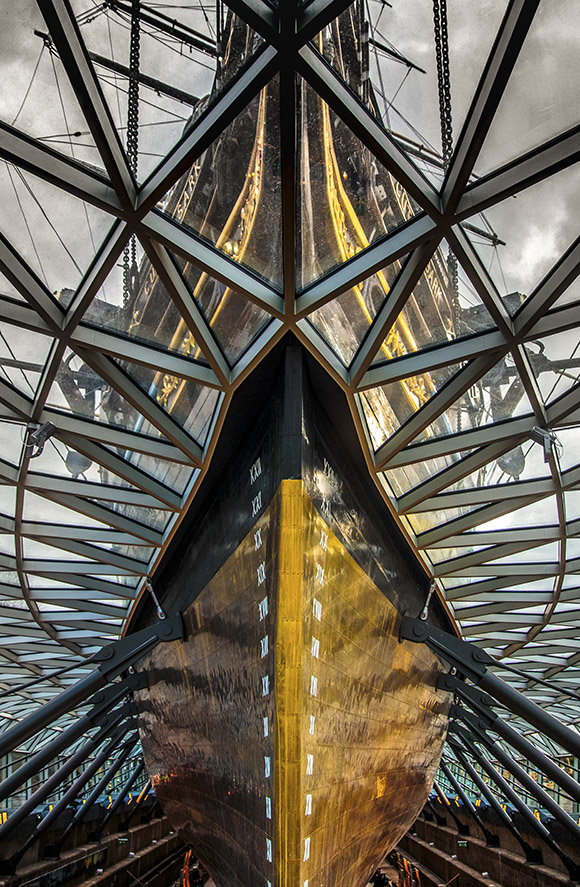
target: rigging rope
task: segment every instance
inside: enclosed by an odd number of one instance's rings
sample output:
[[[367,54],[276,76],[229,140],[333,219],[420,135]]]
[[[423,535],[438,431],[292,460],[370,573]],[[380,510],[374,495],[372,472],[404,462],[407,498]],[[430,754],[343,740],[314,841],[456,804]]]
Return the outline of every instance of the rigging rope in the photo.
[[[129,165],[134,176],[137,180],[138,164],[139,108],[139,82],[138,78],[140,65],[140,0],[132,0],[132,6],[130,40],[129,81],[128,94],[126,148]],[[123,274],[123,287],[124,305],[128,304],[131,298],[134,283],[137,273],[136,248],[136,239],[134,234],[124,251]]]

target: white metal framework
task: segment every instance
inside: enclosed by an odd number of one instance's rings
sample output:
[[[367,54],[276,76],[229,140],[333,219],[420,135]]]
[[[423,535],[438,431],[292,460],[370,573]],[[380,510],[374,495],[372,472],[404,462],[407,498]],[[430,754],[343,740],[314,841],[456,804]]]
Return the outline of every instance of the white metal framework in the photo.
[[[538,80],[559,63],[551,28],[550,0],[490,1],[485,34],[474,14],[474,70],[464,77],[464,119],[445,175],[439,153],[398,134],[356,96],[313,39],[350,5],[342,0],[322,0],[277,6],[262,0],[230,0],[229,6],[256,34],[251,54],[237,76],[220,86],[186,124],[175,113],[169,142],[159,115],[141,128],[161,160],[136,181],[123,146],[124,114],[111,87],[128,82],[94,59],[115,54],[110,25],[91,37],[91,15],[112,16],[115,4],[59,0],[24,4],[40,36],[22,44],[32,67],[41,48],[58,78],[43,80],[44,98],[15,78],[13,102],[0,115],[0,158],[4,161],[0,251],[1,368],[0,409],[4,425],[1,479],[0,689],[14,689],[0,703],[0,730],[83,674],[82,658],[120,634],[134,602],[200,485],[235,389],[289,329],[345,390],[368,464],[386,500],[467,637],[528,674],[508,679],[568,724],[580,719],[577,704],[559,690],[580,687],[580,501],[578,316],[580,247],[573,195],[579,189],[580,127],[577,108],[539,107],[546,85],[529,82],[523,111],[521,93],[529,53],[537,59]],[[295,262],[298,151],[293,102],[296,75],[322,98],[405,194],[411,208],[406,223],[354,250],[351,257],[300,287]],[[282,283],[262,278],[246,263],[164,212],[166,195],[265,86],[278,78],[280,91],[280,222],[283,234]],[[385,344],[437,252],[459,262],[459,300],[474,318],[474,326],[418,348],[387,349]],[[120,265],[133,236],[190,335],[189,348],[134,334],[104,312],[107,301],[120,305]],[[396,262],[401,268],[382,305],[347,356],[315,313],[340,308],[341,296]],[[251,315],[245,345],[229,355],[216,323],[205,313],[179,270],[186,261],[239,295],[241,316]],[[196,90],[166,66],[154,70],[155,53],[150,68],[159,95],[180,90],[180,110]],[[515,270],[505,282],[487,255],[500,239],[515,243]],[[398,425],[381,412],[393,388],[403,384],[414,407]],[[80,668],[20,692],[18,685],[76,661]],[[176,389],[196,392],[188,415],[173,408]],[[393,5],[380,24],[387,33],[401,3]],[[48,437],[42,449],[30,435],[39,427]],[[578,74],[558,72],[549,88]],[[563,46],[579,30],[564,25]],[[416,1],[417,17],[431,4]]]

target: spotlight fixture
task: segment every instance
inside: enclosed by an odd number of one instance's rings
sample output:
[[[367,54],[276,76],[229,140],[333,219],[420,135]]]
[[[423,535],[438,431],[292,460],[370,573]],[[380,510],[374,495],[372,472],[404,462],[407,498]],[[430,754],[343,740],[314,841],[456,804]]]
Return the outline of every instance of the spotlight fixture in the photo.
[[[544,454],[544,461],[548,462],[555,446],[558,451],[562,446],[555,433],[535,425],[530,432],[530,438],[535,442],[543,446]]]
[[[30,459],[38,457],[42,454],[46,441],[53,436],[57,429],[52,422],[48,421],[40,425],[31,425],[27,428],[29,432],[26,446],[28,451],[28,455]]]

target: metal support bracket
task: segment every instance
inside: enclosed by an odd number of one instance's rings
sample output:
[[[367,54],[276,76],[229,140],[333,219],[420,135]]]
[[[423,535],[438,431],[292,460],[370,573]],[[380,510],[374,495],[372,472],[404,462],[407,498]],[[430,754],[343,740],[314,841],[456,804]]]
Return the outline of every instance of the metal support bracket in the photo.
[[[563,748],[575,756],[580,758],[580,735],[553,717],[519,691],[490,671],[489,666],[500,667],[499,663],[483,650],[475,645],[435,627],[424,621],[406,616],[401,621],[400,637],[413,642],[424,643],[436,654],[444,659],[483,690],[490,694],[495,700],[551,738]]]

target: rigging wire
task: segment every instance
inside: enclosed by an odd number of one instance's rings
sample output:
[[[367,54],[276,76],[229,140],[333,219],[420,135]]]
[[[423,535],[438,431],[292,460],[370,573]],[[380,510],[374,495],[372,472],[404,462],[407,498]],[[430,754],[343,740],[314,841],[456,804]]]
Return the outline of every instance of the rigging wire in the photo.
[[[41,260],[25,213],[15,184],[12,176],[11,165],[5,161],[5,163],[8,173],[22,217],[34,251],[45,284],[49,289],[49,286],[45,270]]]
[[[27,100],[35,79],[39,66],[45,47],[44,43],[42,46],[28,86],[19,108],[11,123],[12,127],[15,125],[22,111]]]

